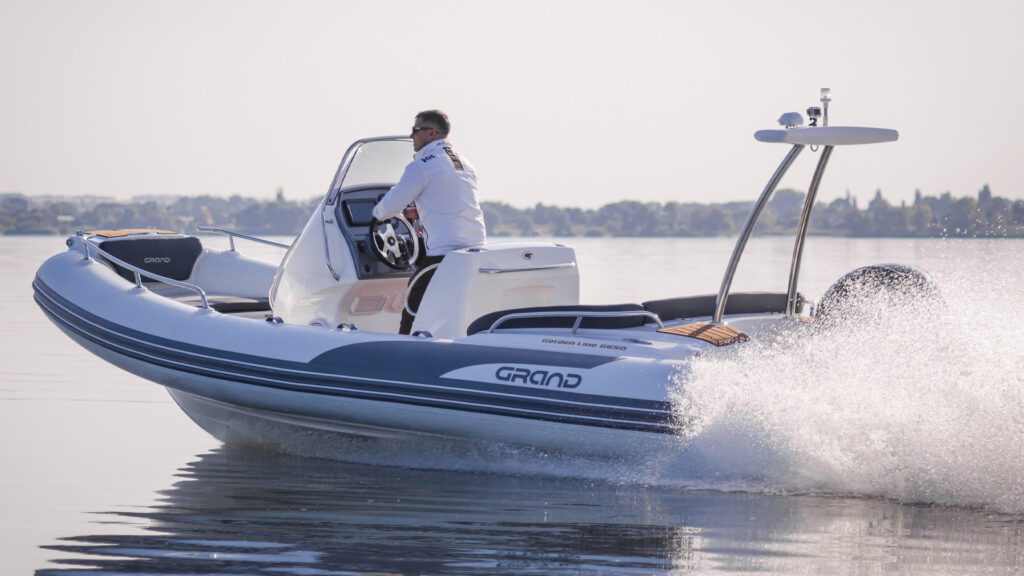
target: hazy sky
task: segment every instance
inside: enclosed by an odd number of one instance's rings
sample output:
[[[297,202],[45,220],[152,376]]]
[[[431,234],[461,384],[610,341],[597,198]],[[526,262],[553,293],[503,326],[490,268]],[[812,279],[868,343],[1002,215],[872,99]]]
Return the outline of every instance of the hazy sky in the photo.
[[[1024,198],[1024,71],[1023,4],[1013,1],[763,1],[726,2],[640,1],[290,1],[0,0],[0,192],[79,195],[200,194],[270,197],[282,186],[288,199],[302,200],[324,194],[345,147],[359,137],[408,132],[415,111],[437,107],[450,113],[453,143],[478,168],[482,198],[524,207],[538,203],[591,207],[618,200],[709,202],[755,199],[786,150],[784,146],[755,143],[753,131],[774,127],[779,114],[816,105],[820,86],[832,88],[831,123],[898,128],[899,142],[836,150],[820,196],[827,200],[851,192],[865,204],[879,188],[890,201],[912,200],[914,193],[974,195],[986,182],[999,197]],[[806,190],[816,155],[806,151],[783,185]]]

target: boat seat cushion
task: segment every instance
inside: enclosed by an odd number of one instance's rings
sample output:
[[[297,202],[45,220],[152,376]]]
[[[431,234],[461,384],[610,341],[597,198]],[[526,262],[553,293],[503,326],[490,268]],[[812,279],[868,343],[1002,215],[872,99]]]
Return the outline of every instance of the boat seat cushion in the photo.
[[[187,280],[191,274],[193,267],[202,250],[201,242],[198,238],[190,236],[135,238],[124,240],[106,240],[99,245],[102,250],[127,263],[153,273],[176,280]],[[112,264],[120,276],[134,282],[134,272],[116,264]],[[143,281],[150,282],[154,281],[143,276]]]
[[[566,312],[567,316],[517,318],[501,323],[501,329],[526,328],[572,328],[576,321],[576,316],[571,315],[575,312],[601,312],[644,311],[643,305],[631,303],[614,305],[588,305],[531,307],[496,311],[482,316],[471,323],[467,330],[467,335],[488,330],[501,317],[511,314],[560,311]],[[638,327],[651,320],[642,316],[625,316],[621,317],[597,317],[583,318],[580,328],[607,329]]]
[[[697,296],[674,298],[648,301],[643,303],[643,308],[656,314],[664,321],[682,318],[714,316],[717,294]],[[787,293],[761,292],[738,292],[730,294],[726,302],[724,314],[779,313],[785,313]],[[802,295],[798,294],[797,299],[798,304],[797,311],[801,308],[804,301]]]
[[[209,302],[210,306],[216,311],[227,314],[262,312],[269,312],[272,310],[268,299],[227,298]]]

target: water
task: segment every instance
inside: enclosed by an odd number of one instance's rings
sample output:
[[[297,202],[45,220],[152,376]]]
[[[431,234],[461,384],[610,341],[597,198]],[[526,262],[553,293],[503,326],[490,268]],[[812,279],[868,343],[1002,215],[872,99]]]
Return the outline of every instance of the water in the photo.
[[[218,444],[186,419],[161,388],[121,372],[79,349],[46,320],[31,301],[31,276],[42,259],[64,247],[58,238],[0,238],[3,367],[0,388],[3,514],[0,548],[6,573],[75,574],[472,574],[907,573],[1016,573],[1024,564],[1024,308],[1018,289],[1024,275],[1024,241],[809,239],[800,290],[817,299],[836,278],[854,267],[879,262],[905,262],[929,269],[942,288],[946,308],[876,317],[867,314],[826,334],[741,347],[695,365],[676,401],[694,417],[690,435],[676,453],[656,455],[645,469],[503,449],[456,446],[402,446],[387,450],[307,436],[294,438],[288,448],[307,457]],[[733,243],[728,239],[571,239],[579,252],[585,303],[611,303],[715,292]],[[734,288],[783,290],[790,250],[787,240],[757,239],[751,243]]]

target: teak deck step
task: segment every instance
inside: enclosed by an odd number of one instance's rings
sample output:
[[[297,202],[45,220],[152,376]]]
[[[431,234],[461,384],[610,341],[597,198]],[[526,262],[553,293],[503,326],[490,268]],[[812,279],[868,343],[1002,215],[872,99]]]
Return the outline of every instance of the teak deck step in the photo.
[[[748,341],[750,337],[732,326],[705,322],[694,323],[659,329],[658,332],[696,338],[710,343],[718,347],[731,344]]]

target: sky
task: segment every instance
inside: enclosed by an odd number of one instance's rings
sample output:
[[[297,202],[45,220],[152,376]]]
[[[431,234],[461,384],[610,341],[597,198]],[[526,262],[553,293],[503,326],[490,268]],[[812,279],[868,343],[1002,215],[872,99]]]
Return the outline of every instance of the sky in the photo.
[[[757,197],[786,151],[786,145],[756,143],[753,132],[774,127],[780,114],[818,105],[820,87],[831,87],[830,123],[899,129],[899,142],[837,149],[818,195],[823,201],[851,194],[865,205],[879,189],[891,203],[912,202],[914,194],[972,196],[987,183],[995,196],[1024,199],[1024,118],[1017,103],[1024,93],[1023,3],[1012,1],[887,0],[829,1],[520,1],[0,0],[0,191],[38,195],[101,195],[124,199],[139,195],[239,195],[270,199],[280,187],[288,200],[322,197],[348,144],[361,137],[407,133],[416,112],[436,107],[449,113],[452,144],[478,169],[480,198],[526,208],[538,203],[592,208],[620,200],[698,202],[750,201]],[[806,191],[818,153],[804,152],[781,185]]]

